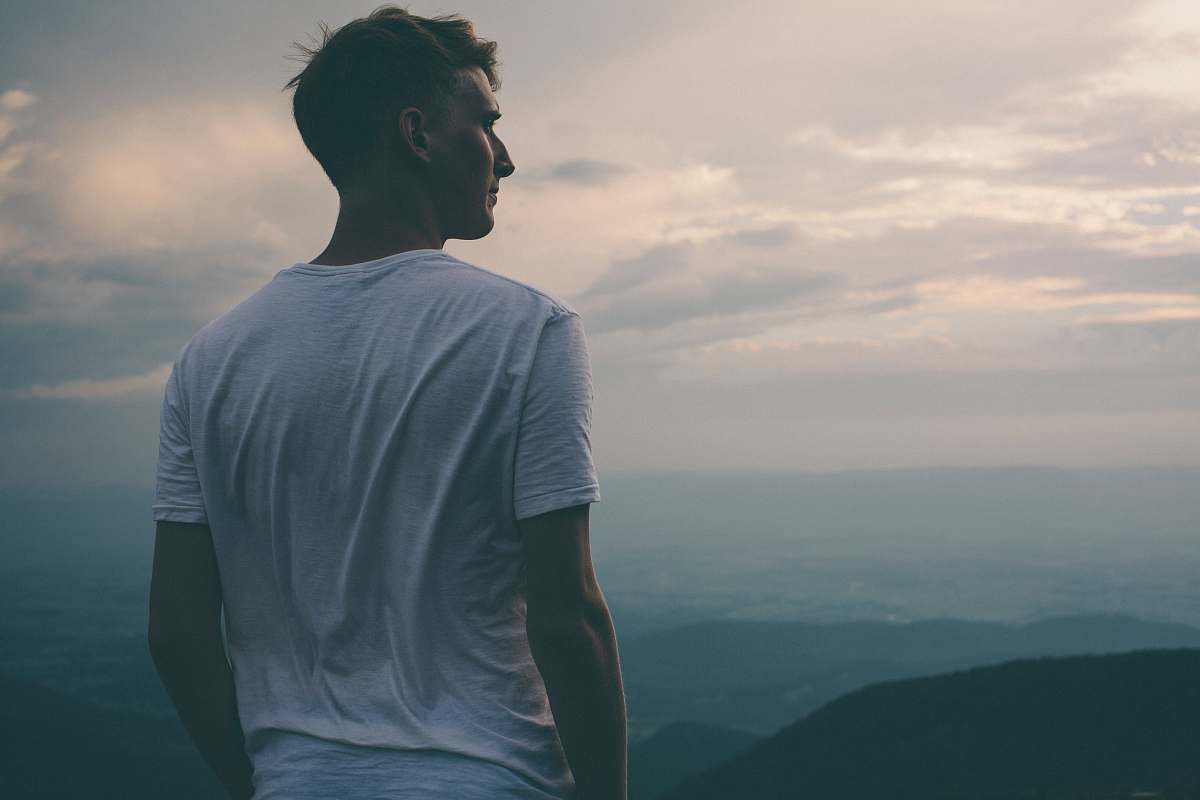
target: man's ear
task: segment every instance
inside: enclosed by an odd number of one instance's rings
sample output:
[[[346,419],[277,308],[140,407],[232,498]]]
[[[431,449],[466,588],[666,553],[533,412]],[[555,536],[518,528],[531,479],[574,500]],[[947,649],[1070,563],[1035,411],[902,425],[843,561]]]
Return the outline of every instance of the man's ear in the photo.
[[[428,163],[431,159],[431,141],[430,118],[417,107],[407,107],[400,112],[398,120],[400,146],[414,157]]]

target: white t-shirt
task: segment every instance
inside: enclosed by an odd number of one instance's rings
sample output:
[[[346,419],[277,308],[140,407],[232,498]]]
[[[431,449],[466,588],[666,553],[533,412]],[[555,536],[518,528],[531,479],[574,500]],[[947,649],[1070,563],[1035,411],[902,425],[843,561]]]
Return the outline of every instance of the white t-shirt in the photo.
[[[425,248],[339,268],[298,263],[201,330],[181,350],[164,389],[154,519],[209,524],[223,590],[225,635],[258,798],[569,798],[575,787],[525,631],[525,552],[516,520],[601,499],[590,447],[592,384],[583,321],[568,304],[545,292],[461,261],[440,250]]]

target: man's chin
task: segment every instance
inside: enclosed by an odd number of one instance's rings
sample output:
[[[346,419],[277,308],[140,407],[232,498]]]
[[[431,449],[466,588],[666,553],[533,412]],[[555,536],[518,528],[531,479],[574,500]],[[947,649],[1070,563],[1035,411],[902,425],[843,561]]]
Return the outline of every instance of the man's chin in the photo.
[[[494,220],[489,215],[487,219],[481,222],[481,224],[470,230],[465,229],[461,232],[447,237],[448,239],[467,240],[475,240],[480,239],[488,235],[494,228],[495,224]]]

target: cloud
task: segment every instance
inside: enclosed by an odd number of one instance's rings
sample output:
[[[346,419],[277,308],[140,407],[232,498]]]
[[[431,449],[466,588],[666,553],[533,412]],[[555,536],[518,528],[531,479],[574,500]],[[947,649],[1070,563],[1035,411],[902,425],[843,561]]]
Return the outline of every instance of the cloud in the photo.
[[[142,393],[161,393],[170,374],[174,362],[165,362],[146,372],[141,374],[101,380],[86,378],[72,380],[53,385],[36,385],[4,392],[7,396],[15,398],[68,399],[88,399],[109,398]]]
[[[1186,0],[1157,0],[1139,7],[1129,22],[1130,29],[1138,32],[1139,40],[1125,52],[1119,62],[1095,77],[1094,82],[1116,92],[1134,93],[1189,104],[1195,99],[1194,87],[1200,76],[1200,18],[1194,5]]]
[[[270,226],[282,220],[278,188],[289,183],[298,191],[311,186],[310,158],[288,121],[255,105],[232,103],[191,103],[174,106],[133,109],[84,128],[71,142],[71,164],[60,203],[72,230],[97,246],[109,248],[183,248],[210,244],[215,238],[227,242],[254,240],[271,242]]]
[[[27,183],[21,179],[20,172],[31,160],[44,154],[46,150],[44,143],[29,139],[10,141],[15,132],[29,124],[30,120],[27,110],[39,100],[32,92],[22,89],[8,89],[0,93],[0,204],[13,195],[28,188]],[[0,239],[0,249],[4,245]]]
[[[597,334],[631,328],[646,331],[667,327],[683,321],[744,313],[793,302],[800,298],[811,299],[842,285],[844,281],[839,275],[802,269],[784,270],[767,270],[738,266],[726,274],[705,280],[692,280],[622,298],[602,308],[588,310],[587,331]]]
[[[683,272],[665,284],[644,284],[582,309],[598,368],[662,377],[684,370],[753,382],[771,374],[816,368],[848,371],[914,369],[994,370],[1125,369],[1143,366],[1177,370],[1191,361],[1200,362],[1200,347],[1180,333],[1167,341],[1127,332],[1098,333],[1097,322],[1190,316],[1181,309],[1200,308],[1200,293],[1193,256],[1130,258],[1106,251],[1088,250],[1075,237],[1027,226],[975,222],[925,230],[895,230],[875,238],[833,242],[805,242],[786,256],[795,264],[823,265],[841,282],[825,291],[708,317],[701,286],[714,286],[722,277],[719,266],[735,258],[734,251],[706,245]],[[674,309],[680,305],[676,320],[666,327],[652,318],[657,308]],[[780,352],[779,363],[744,357],[753,352]],[[738,369],[719,356],[727,348],[738,355]],[[683,278],[703,274],[690,286]]]
[[[13,259],[54,262],[85,259],[100,254],[159,252],[168,262],[172,253],[237,249],[261,244],[279,254],[293,246],[289,231],[315,225],[319,208],[304,199],[319,190],[323,179],[286,114],[234,97],[108,109],[108,113],[55,130],[49,139],[11,141],[0,152],[0,196],[10,208],[13,227],[0,228],[0,255]],[[27,111],[32,105],[28,91],[15,97],[10,90],[7,105]],[[8,111],[0,112],[0,125],[15,128]],[[14,174],[19,166],[24,168],[19,180]]]
[[[1162,306],[1136,311],[1117,313],[1100,321],[1118,323],[1138,323],[1183,320],[1200,320],[1200,301],[1196,304],[1183,306]]]
[[[11,89],[0,92],[0,144],[4,144],[18,125],[18,112],[33,105],[37,100],[36,96],[26,90],[18,89]],[[11,147],[7,147],[0,151],[0,176],[6,175],[14,170],[20,164],[20,153]]]
[[[1196,258],[1200,225],[1200,81],[1195,4],[1112,0],[1068,0],[1051,6],[919,0],[901,7],[868,0],[756,3],[752,13],[730,16],[724,4],[657,4],[633,26],[603,3],[497,10],[486,3],[462,9],[506,51],[505,138],[518,164],[486,240],[446,244],[454,255],[559,293],[579,306],[589,333],[597,384],[597,457],[609,464],[770,464],[821,467],[1018,457],[1028,460],[1194,458],[1200,433],[1191,403],[1200,356]],[[268,8],[236,9],[239,35],[183,47],[202,14],[142,10],[83,14],[68,30],[32,6],[20,14],[39,36],[16,36],[0,52],[5,74],[31,78],[0,93],[0,386],[9,391],[8,436],[32,444],[77,404],[51,402],[56,397],[113,397],[110,411],[138,406],[121,425],[153,435],[153,400],[146,383],[200,324],[223,312],[287,264],[319,252],[336,219],[337,197],[299,139],[280,92],[283,42],[308,28]],[[128,29],[136,22],[161,47],[104,53],[112,25]],[[96,419],[79,413],[71,424],[74,439]]]
[[[1023,167],[1036,157],[1047,154],[1075,152],[1087,148],[1089,141],[1080,134],[1054,136],[1023,131],[1019,121],[1010,120],[1000,125],[962,125],[951,127],[935,127],[928,130],[908,128],[882,131],[869,138],[857,140],[839,136],[827,126],[808,127],[796,132],[791,140],[796,146],[817,145],[848,159],[867,162],[889,162],[912,165],[946,165],[963,168],[978,168],[1000,171],[1011,171]]]
[[[294,134],[264,111],[226,98],[226,102],[179,102],[156,108],[108,109],[108,115],[45,134],[45,140],[18,139],[5,145],[0,157],[21,145],[28,156],[18,169],[0,176],[0,283],[7,287],[0,308],[0,362],[6,364],[0,387],[35,397],[37,392],[107,391],[102,387],[71,382],[101,366],[112,374],[139,375],[175,354],[183,341],[203,323],[225,312],[293,259],[284,254],[305,237],[294,233],[306,226],[315,231],[318,206],[305,197],[322,177],[309,169],[307,152],[287,140]],[[5,95],[21,114],[42,108],[24,96]]]
[[[13,112],[30,106],[36,102],[36,96],[26,90],[20,89],[9,89],[0,94],[0,112]]]
[[[534,168],[527,174],[520,175],[517,179],[521,183],[560,182],[584,186],[598,186],[606,184],[632,171],[632,167],[628,165],[609,161],[585,158],[575,158]]]
[[[1037,277],[1014,280],[995,275],[977,274],[956,276],[920,282],[913,286],[922,308],[937,313],[952,311],[960,312],[976,309],[987,312],[1037,312],[1108,306],[1158,307],[1175,305],[1193,307],[1200,311],[1200,294],[1147,292],[1089,292],[1084,278]]]
[[[1200,245],[1200,228],[1185,220],[1146,220],[1142,216],[1147,205],[1167,195],[1200,199],[1200,184],[1112,187],[1081,185],[1051,185],[1013,180],[987,180],[973,177],[913,176],[878,184],[859,206],[837,211],[796,212],[794,216],[797,228],[816,239],[839,239],[877,236],[891,228],[935,228],[953,220],[967,218],[985,219],[1005,223],[1059,227],[1088,237],[1095,246],[1133,255],[1171,254],[1192,251]]]
[[[496,211],[497,231],[485,240],[447,243],[447,250],[464,259],[539,284],[552,284],[565,295],[576,295],[598,281],[621,281],[616,263],[636,259],[650,249],[689,243],[701,246],[740,230],[781,224],[781,209],[768,207],[743,197],[733,167],[705,162],[681,161],[651,146],[635,160],[621,159],[633,167],[603,185],[545,182],[524,185],[515,183],[505,192]]]
[[[681,270],[687,265],[687,253],[694,248],[686,242],[672,245],[658,245],[635,257],[616,261],[579,295],[586,301],[599,296],[628,290],[642,285],[660,276]]]
[[[55,385],[83,375],[137,375],[177,355],[179,347],[203,324],[228,310],[268,279],[253,266],[265,260],[263,255],[232,249],[221,258],[208,251],[167,256],[157,253],[98,254],[78,261],[0,260],[0,287],[24,287],[2,290],[14,300],[0,305],[0,389],[24,388],[32,384]]]
[[[1130,18],[1150,4],[1144,0],[1066,0],[1049,8],[1017,3],[959,3],[948,0],[920,0],[900,6],[867,0],[797,4],[781,0],[761,0],[750,15],[721,15],[719,25],[704,14],[681,20],[678,34],[632,53],[597,61],[594,67],[541,100],[545,107],[563,108],[565,117],[592,117],[598,97],[620,96],[621,119],[634,120],[647,134],[675,141],[691,140],[704,152],[733,137],[736,147],[771,145],[800,119],[830,126],[842,136],[868,136],[905,120],[924,126],[993,125],[1017,110],[1034,107],[1087,84],[1088,76],[1111,66],[1148,36],[1130,27]],[[647,84],[646,76],[679,76],[680,65],[686,65],[686,75],[651,91],[629,91]],[[681,114],[663,114],[664,95]],[[753,42],[753,46],[730,46],[730,42]]]
[[[754,228],[739,230],[729,235],[732,242],[753,247],[772,248],[783,247],[794,244],[798,241],[796,230],[788,223],[761,228]]]

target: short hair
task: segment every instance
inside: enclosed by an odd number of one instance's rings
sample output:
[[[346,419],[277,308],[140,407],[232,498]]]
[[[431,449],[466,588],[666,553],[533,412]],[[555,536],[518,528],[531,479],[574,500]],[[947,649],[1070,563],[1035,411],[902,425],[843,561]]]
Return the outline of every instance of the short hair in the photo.
[[[437,123],[449,121],[453,99],[464,86],[463,70],[480,66],[494,91],[499,90],[495,42],[476,37],[472,23],[458,14],[424,18],[392,5],[382,5],[363,18],[353,20],[333,32],[321,21],[322,41],[313,49],[293,41],[300,54],[289,58],[306,62],[304,69],[284,86],[284,91],[294,87],[293,115],[304,143],[339,192],[356,176],[367,169],[379,146],[390,136],[400,111],[409,106],[419,107]]]

